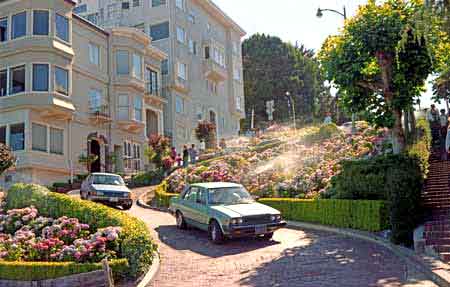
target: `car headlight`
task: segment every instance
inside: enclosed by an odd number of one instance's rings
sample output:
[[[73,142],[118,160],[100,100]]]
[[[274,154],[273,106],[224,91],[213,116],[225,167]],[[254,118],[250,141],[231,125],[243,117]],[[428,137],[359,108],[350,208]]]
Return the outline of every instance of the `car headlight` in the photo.
[[[281,219],[281,215],[271,215],[271,221],[280,221]]]
[[[230,223],[233,225],[243,224],[241,223],[243,223],[243,219],[241,218],[233,218],[235,219],[231,219]]]

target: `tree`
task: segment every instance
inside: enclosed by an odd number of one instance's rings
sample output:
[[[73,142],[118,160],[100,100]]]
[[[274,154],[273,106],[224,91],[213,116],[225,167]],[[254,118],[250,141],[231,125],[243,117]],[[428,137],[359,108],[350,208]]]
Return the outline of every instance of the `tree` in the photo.
[[[151,163],[155,164],[157,169],[161,169],[165,171],[170,169],[173,164],[173,159],[171,162],[170,155],[170,140],[163,136],[154,134],[149,137],[149,147],[145,150],[145,154]]]
[[[0,175],[2,174],[8,169],[13,166],[15,162],[15,158],[10,148],[2,143],[0,143]]]
[[[295,101],[296,114],[301,118],[312,118],[319,109],[316,105],[329,96],[329,90],[324,86],[318,63],[314,58],[314,51],[306,48],[302,45],[285,43],[279,38],[262,34],[257,34],[244,41],[243,46],[244,86],[246,102],[247,126],[249,126],[251,111],[255,109],[255,123],[267,122],[266,101],[275,100],[274,120],[285,121],[289,120],[291,112],[285,95],[288,90]]]
[[[405,136],[402,126],[402,119],[403,111],[410,111],[423,89],[427,77],[432,71],[432,61],[431,44],[425,38],[414,34],[417,26],[414,16],[421,11],[423,7],[420,0],[390,0],[378,5],[375,0],[369,0],[368,4],[360,7],[356,16],[346,22],[344,29],[340,35],[329,37],[322,47],[319,57],[327,78],[336,84],[343,96],[343,104],[353,111],[366,111],[369,116],[369,120],[378,125],[391,128],[395,154],[403,151],[406,145]]]

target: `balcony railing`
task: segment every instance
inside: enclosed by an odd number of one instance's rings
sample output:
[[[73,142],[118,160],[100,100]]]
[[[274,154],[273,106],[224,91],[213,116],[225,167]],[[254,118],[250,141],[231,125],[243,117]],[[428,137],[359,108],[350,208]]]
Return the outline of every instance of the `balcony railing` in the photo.
[[[110,117],[109,106],[107,105],[101,105],[99,106],[91,106],[89,110],[89,113],[92,115],[102,117]]]

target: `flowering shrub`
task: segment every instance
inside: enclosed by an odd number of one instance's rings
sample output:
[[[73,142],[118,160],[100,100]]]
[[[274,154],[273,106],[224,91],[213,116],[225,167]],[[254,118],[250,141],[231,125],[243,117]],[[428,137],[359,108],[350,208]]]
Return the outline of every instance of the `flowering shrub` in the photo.
[[[167,178],[167,193],[179,193],[183,190],[186,183],[221,181],[237,182],[242,184],[252,193],[264,197],[316,198],[322,194],[330,184],[330,179],[340,172],[341,168],[340,161],[357,158],[369,158],[375,155],[388,152],[389,146],[385,144],[387,131],[375,129],[361,122],[358,126],[358,133],[354,135],[341,133],[335,125],[329,125],[322,128],[310,127],[295,131],[287,129],[278,129],[272,133],[265,134],[257,141],[261,143],[270,142],[277,138],[284,143],[260,151],[255,148],[226,155],[195,166],[177,170]],[[311,135],[319,135],[315,141],[311,141]]]
[[[19,209],[11,209],[6,212],[0,211],[0,261],[41,261],[60,262],[73,261],[81,263],[88,262],[98,262],[105,258],[112,259],[117,257],[117,252],[120,247],[120,243],[119,236],[121,229],[117,227],[109,227],[101,229],[91,235],[89,225],[80,223],[78,219],[64,216],[54,220],[54,219],[39,216],[38,211],[34,206]]]
[[[13,166],[14,165],[15,159],[12,152],[9,147],[5,145],[2,143],[0,143],[0,175],[9,168]]]

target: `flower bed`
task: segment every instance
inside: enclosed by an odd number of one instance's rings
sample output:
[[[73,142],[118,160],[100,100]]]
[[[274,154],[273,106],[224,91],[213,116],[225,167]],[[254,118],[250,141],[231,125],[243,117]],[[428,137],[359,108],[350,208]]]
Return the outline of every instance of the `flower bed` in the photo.
[[[137,277],[150,267],[156,248],[144,223],[122,212],[94,203],[71,198],[65,195],[51,193],[44,187],[33,185],[16,184],[9,190],[5,201],[7,213],[3,215],[0,226],[4,231],[3,247],[0,238],[0,252],[5,249],[5,245],[9,246],[7,257],[1,255],[0,264],[0,271],[5,269],[9,272],[0,272],[0,279],[13,279],[19,274],[18,270],[24,270],[36,268],[36,270],[48,270],[48,277],[45,272],[40,273],[32,272],[35,276],[24,276],[30,280],[39,280],[94,270],[101,269],[100,259],[108,257],[115,277]],[[55,266],[62,267],[61,272],[57,271]],[[32,205],[36,208],[27,208],[26,205]],[[21,252],[9,252],[12,250],[21,250]],[[12,264],[9,260],[15,260]]]
[[[273,133],[263,135],[262,139],[258,139],[260,145],[249,146],[246,151],[242,151],[209,160],[187,168],[178,170],[166,179],[167,186],[166,193],[180,193],[187,183],[218,181],[228,181],[241,183],[253,194],[263,197],[318,198],[329,185],[330,179],[339,172],[341,168],[340,164],[341,160],[370,157],[384,151],[383,144],[387,131],[374,129],[360,123],[358,134],[354,136],[342,134],[334,125],[334,129],[328,128],[309,127],[296,131],[283,129]],[[274,140],[276,137],[279,141]]]

